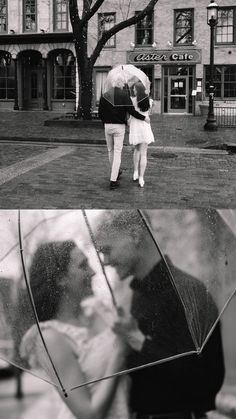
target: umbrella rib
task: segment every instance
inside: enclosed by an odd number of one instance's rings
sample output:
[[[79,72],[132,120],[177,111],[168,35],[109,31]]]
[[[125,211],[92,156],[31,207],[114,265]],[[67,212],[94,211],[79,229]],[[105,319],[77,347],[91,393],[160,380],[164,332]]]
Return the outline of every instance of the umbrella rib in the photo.
[[[175,284],[173,276],[171,271],[168,265],[164,255],[161,250],[159,244],[158,244],[156,239],[154,236],[150,226],[145,217],[142,210],[138,209],[137,210],[153,241],[165,264],[165,265],[170,276],[171,281],[174,288],[181,302],[184,309],[184,313],[187,324],[189,328],[190,333],[193,340],[193,342],[197,350],[199,351],[199,346],[196,341],[194,331],[193,333],[192,327],[188,319],[188,317],[186,313],[186,307],[182,298]]]
[[[198,352],[196,351],[189,351],[187,352],[171,356],[167,358],[155,361],[142,365],[121,371],[110,375],[92,380],[70,388],[70,392],[78,388],[82,387],[86,385],[91,384],[108,379],[118,376],[124,375],[129,373],[159,364],[161,364],[190,355],[198,354]]]
[[[69,397],[64,387],[57,371],[50,354],[43,336],[39,323],[39,321],[36,308],[33,297],[32,292],[28,279],[26,271],[26,268],[23,253],[22,239],[21,226],[21,214],[19,209],[18,212],[18,229],[19,241],[20,253],[24,277],[32,308],[36,323],[37,328],[42,341],[44,347],[54,372],[57,378],[65,397]]]
[[[99,253],[98,249],[97,249],[95,237],[94,237],[92,229],[89,223],[87,215],[85,210],[82,209],[82,213],[84,217],[90,236],[91,239],[95,249],[98,259],[102,269],[103,274],[105,278],[107,285],[109,289],[113,304],[116,310],[117,310],[117,303],[112,289],[106,274],[104,266]]]

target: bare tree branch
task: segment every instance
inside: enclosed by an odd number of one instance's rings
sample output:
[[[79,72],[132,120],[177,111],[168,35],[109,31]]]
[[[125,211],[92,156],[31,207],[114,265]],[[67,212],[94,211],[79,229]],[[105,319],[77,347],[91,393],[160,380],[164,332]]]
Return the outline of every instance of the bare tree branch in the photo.
[[[91,59],[91,63],[94,64],[105,44],[111,37],[120,31],[126,28],[135,24],[143,19],[149,12],[153,11],[155,5],[157,4],[158,0],[150,0],[150,1],[146,7],[140,12],[134,15],[130,18],[115,25],[113,27],[106,31],[104,31],[95,48],[90,58]]]
[[[85,13],[84,13],[83,17],[83,21],[89,21],[91,18],[99,9],[104,2],[104,0],[97,0],[93,6]]]

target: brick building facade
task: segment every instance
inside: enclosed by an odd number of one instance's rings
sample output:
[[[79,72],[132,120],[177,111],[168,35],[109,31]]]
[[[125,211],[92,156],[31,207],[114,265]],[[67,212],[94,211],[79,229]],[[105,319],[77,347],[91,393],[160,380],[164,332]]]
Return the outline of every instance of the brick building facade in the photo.
[[[209,56],[210,52],[210,30],[207,24],[207,2],[202,0],[179,0],[177,5],[175,0],[159,0],[153,13],[137,25],[123,30],[110,39],[97,60],[94,70],[94,84],[93,107],[95,109],[102,91],[107,73],[112,66],[121,63],[131,63],[143,69],[151,79],[155,113],[199,114],[199,105],[208,103]],[[0,109],[41,110],[73,111],[76,105],[79,90],[72,31],[69,20],[68,3],[64,0],[0,0]],[[222,104],[234,106],[236,98],[236,5],[234,0],[218,0],[219,10],[219,19],[215,35],[215,106]],[[117,2],[106,0],[102,7],[89,23],[88,49],[92,52],[101,31],[125,19],[133,13],[142,9],[147,2],[136,0],[131,3],[131,10],[128,1]]]

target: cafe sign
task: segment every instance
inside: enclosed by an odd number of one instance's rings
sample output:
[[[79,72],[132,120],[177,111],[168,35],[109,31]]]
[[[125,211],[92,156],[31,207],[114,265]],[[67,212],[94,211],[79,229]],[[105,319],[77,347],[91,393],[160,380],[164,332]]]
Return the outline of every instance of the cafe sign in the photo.
[[[127,62],[133,64],[188,64],[192,64],[201,63],[201,50],[181,50],[160,50],[150,51],[146,50],[130,51],[128,53]]]

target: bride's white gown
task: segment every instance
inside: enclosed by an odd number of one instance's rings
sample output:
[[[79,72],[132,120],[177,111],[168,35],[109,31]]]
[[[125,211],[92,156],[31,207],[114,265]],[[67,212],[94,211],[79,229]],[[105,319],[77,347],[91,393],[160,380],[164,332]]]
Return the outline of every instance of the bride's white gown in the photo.
[[[48,328],[52,328],[63,334],[68,340],[72,348],[87,381],[91,381],[95,379],[103,377],[105,372],[108,360],[114,346],[115,334],[108,328],[94,336],[89,336],[88,329],[72,325],[55,320],[51,320],[40,324],[42,330]],[[124,375],[119,378],[119,381],[115,395],[111,405],[104,419],[128,419],[130,418],[128,406],[129,384],[128,376]],[[55,419],[80,419],[75,417],[61,398],[58,398],[57,408],[59,407],[58,412],[59,412]],[[89,390],[92,394],[101,383],[101,381],[88,385]],[[27,333],[27,337],[24,343],[28,347],[29,340],[34,339],[31,333]]]

